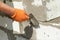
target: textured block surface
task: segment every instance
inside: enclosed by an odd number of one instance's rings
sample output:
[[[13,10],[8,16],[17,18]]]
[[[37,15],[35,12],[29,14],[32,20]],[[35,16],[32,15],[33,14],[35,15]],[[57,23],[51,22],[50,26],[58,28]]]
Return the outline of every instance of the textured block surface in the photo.
[[[60,4],[59,6],[60,2],[60,0],[24,0],[23,2],[25,9],[28,13],[33,13],[33,14],[36,18],[37,19],[39,20],[37,21],[47,21],[55,18],[60,16],[60,10],[59,12],[60,8]]]
[[[33,30],[34,30],[33,33],[31,40],[60,40],[59,36],[60,38],[60,24],[54,23],[46,23],[44,24],[43,22],[41,25],[40,23],[40,28],[35,29],[34,27]]]

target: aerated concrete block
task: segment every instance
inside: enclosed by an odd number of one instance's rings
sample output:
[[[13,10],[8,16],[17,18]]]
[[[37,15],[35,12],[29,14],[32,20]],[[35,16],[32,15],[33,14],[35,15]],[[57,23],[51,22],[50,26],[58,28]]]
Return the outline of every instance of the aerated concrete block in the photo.
[[[43,22],[41,25],[40,23],[40,28],[35,28],[37,29],[33,28],[33,36],[32,34],[31,40],[60,40],[60,22],[59,24],[53,23],[46,23],[44,24]]]
[[[20,22],[14,21],[13,24],[13,33],[16,34],[22,34],[23,32],[22,28],[23,29],[22,23],[20,26]],[[14,8],[21,9],[23,10],[22,1],[20,0],[12,0],[12,1]]]
[[[31,13],[35,16],[38,21],[48,21],[55,18],[60,16],[60,0],[23,0],[23,5],[24,7],[27,12],[27,13]]]

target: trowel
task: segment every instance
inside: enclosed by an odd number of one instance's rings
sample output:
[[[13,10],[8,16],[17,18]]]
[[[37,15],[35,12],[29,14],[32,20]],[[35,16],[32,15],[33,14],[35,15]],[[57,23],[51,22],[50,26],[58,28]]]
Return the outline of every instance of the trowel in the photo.
[[[29,14],[30,19],[29,17],[30,26],[34,27],[35,28],[39,28],[40,27],[39,24],[38,20],[36,19],[32,13]]]
[[[28,15],[30,16],[28,17],[30,17],[28,21],[29,23],[30,24],[26,26],[24,30],[25,33],[20,36],[23,36],[25,38],[30,39],[32,37],[33,31],[33,26],[35,29],[40,28],[39,23],[32,13]]]

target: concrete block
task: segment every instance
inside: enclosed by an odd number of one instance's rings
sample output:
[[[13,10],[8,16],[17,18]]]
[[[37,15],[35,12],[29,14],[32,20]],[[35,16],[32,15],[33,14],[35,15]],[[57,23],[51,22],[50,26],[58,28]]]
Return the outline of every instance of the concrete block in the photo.
[[[48,21],[55,18],[60,16],[60,10],[59,12],[60,8],[60,4],[59,6],[60,2],[60,0],[23,0],[23,5],[27,13],[33,13],[33,14],[36,18],[38,21]]]
[[[31,38],[31,40],[60,40],[60,24],[54,23],[41,23],[40,26],[40,28],[35,28],[37,29],[33,28],[33,34]],[[59,28],[58,29],[58,27],[59,27]]]
[[[23,30],[23,25],[21,23],[14,21],[13,24],[13,33],[16,34],[22,34],[23,33],[22,28]],[[21,9],[23,9],[22,2],[21,1],[13,0],[12,1],[14,8]],[[16,24],[16,25],[15,26],[15,24]]]

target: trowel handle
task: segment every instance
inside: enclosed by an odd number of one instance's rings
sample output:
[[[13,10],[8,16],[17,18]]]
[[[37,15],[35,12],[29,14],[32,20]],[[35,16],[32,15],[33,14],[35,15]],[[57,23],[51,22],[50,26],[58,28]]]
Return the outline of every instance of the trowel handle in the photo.
[[[37,19],[36,19],[32,13],[30,15],[29,13],[30,20],[29,18],[30,25],[35,27],[39,27],[39,23]]]

